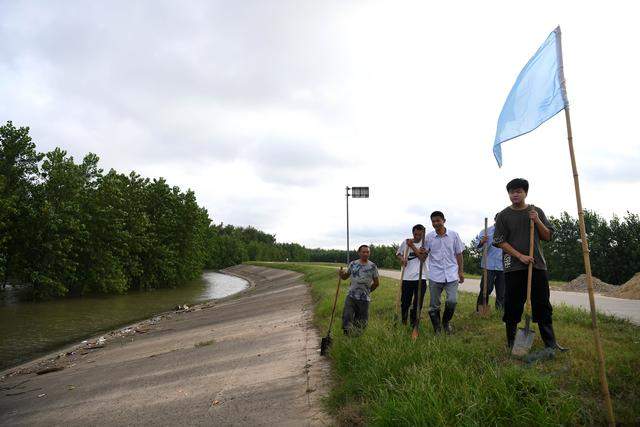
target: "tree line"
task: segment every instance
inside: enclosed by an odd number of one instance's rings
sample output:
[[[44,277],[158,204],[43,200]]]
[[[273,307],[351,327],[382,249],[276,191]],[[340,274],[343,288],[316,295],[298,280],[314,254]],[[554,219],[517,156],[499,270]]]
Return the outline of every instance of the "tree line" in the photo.
[[[640,271],[640,215],[629,212],[622,218],[614,215],[609,221],[593,211],[585,210],[585,227],[590,250],[590,257],[593,275],[606,282],[615,285],[621,285],[631,278],[634,274]],[[565,212],[558,217],[549,216],[549,220],[554,228],[553,239],[542,243],[549,274],[551,280],[569,281],[584,273],[584,266],[578,219]],[[472,240],[467,247],[465,254],[465,270],[470,273],[481,274],[479,263],[482,255],[481,250],[476,248],[477,242]]]
[[[198,205],[194,193],[171,186],[163,179],[144,178],[134,172],[123,174],[112,169],[105,173],[98,165],[100,159],[94,154],[88,154],[78,163],[60,147],[46,153],[38,153],[26,127],[17,128],[9,121],[0,130],[0,285],[13,284],[21,287],[29,298],[40,299],[96,293],[111,294],[178,286],[198,277],[204,268],[220,269],[247,261],[280,261],[345,263],[345,250],[308,248],[295,243],[278,243],[275,236],[250,227],[213,224],[206,210]],[[594,274],[604,281],[617,285],[623,283],[640,270],[640,217],[629,212],[622,218],[614,217],[608,221],[593,212],[586,212],[586,225]],[[545,243],[545,251],[552,280],[571,280],[584,271],[577,220],[565,212],[558,218],[549,218],[556,229],[553,241]],[[395,255],[398,245],[371,245],[371,260],[382,268],[399,268],[400,264]],[[471,241],[464,255],[466,272],[478,274],[481,253]],[[357,259],[354,249],[349,259]]]

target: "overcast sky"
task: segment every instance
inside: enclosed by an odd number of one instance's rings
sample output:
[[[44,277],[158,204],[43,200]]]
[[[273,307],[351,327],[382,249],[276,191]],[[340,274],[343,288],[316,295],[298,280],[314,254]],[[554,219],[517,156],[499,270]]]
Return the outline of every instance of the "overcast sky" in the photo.
[[[371,186],[371,198],[351,200],[352,244],[397,242],[408,235],[413,224],[427,221],[428,212],[444,210],[448,226],[468,241],[479,231],[484,221],[509,203],[504,184],[514,176],[530,180],[529,200],[554,216],[565,210],[575,216],[576,208],[563,113],[556,116],[533,133],[503,144],[504,166],[499,170],[491,152],[498,115],[517,74],[558,23],[562,27],[565,70],[584,206],[606,216],[640,211],[640,107],[639,7],[633,2],[505,2],[304,1],[76,1],[0,1],[0,121],[29,127],[40,152],[61,146],[79,161],[88,151],[100,155],[102,168],[166,178],[170,184],[193,190],[214,221],[255,227],[274,234],[279,241],[295,241],[311,247],[345,247],[345,186]]]

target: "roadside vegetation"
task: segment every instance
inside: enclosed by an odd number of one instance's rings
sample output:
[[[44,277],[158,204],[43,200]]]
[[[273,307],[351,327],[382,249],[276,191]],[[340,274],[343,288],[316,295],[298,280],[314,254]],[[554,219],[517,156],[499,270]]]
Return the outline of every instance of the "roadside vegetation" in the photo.
[[[475,295],[460,292],[459,305],[454,318],[456,333],[452,336],[434,336],[425,312],[418,342],[411,342],[410,329],[394,324],[395,303],[398,281],[382,277],[380,289],[373,293],[369,327],[360,338],[346,338],[341,334],[339,317],[332,331],[333,341],[330,354],[333,366],[333,385],[325,405],[341,424],[394,425],[602,425],[607,423],[601,402],[597,368],[588,313],[568,307],[554,308],[554,323],[559,341],[571,349],[568,353],[558,354],[555,359],[528,364],[511,358],[506,351],[503,324],[495,311],[485,320],[474,315]],[[638,426],[640,419],[640,328],[622,320],[600,314],[599,320],[606,359],[608,380],[618,423]],[[315,323],[323,337],[326,333],[337,279],[335,270],[306,264],[273,264],[268,267],[293,270],[304,274],[305,280],[310,283],[315,301]],[[342,286],[338,307],[340,311],[346,293],[346,286]],[[543,348],[538,335],[533,350]]]

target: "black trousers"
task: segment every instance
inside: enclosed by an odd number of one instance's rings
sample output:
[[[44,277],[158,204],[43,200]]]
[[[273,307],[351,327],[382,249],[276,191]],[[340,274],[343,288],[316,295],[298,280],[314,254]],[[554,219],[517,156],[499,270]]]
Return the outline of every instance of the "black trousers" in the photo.
[[[504,305],[505,283],[504,272],[499,270],[487,270],[487,302],[495,286],[496,295],[495,308],[499,310],[503,309]],[[484,305],[483,298],[484,275],[481,275],[480,290],[477,299],[476,310],[477,312],[480,305]]]
[[[401,308],[402,320],[404,323],[409,315],[409,307],[411,306],[410,318],[412,326],[414,324],[417,317],[418,303],[418,280],[410,281],[404,280],[402,281],[401,304]],[[419,304],[421,309],[422,307],[427,288],[427,279],[422,280],[422,295]]]
[[[527,283],[527,278],[528,272],[526,269],[505,273],[505,301],[503,321],[508,322],[516,323],[520,322],[526,301]],[[552,324],[552,307],[549,299],[550,295],[547,270],[534,269],[532,276],[531,296],[532,312],[532,320],[539,323],[548,324]]]

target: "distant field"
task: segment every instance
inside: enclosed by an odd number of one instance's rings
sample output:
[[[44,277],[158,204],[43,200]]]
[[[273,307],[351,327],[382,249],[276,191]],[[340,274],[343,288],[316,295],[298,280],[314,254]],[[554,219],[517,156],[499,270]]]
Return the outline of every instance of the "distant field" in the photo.
[[[411,342],[409,329],[394,324],[394,304],[398,281],[383,277],[380,289],[374,292],[370,315],[371,322],[364,335],[358,338],[346,338],[340,333],[339,316],[333,331],[334,342],[330,354],[333,364],[333,388],[326,401],[327,408],[342,424],[393,425],[489,425],[519,426],[542,425],[599,425],[607,423],[600,402],[600,393],[589,315],[567,307],[554,307],[554,322],[559,341],[572,349],[552,360],[527,365],[510,357],[505,350],[504,328],[497,312],[487,319],[480,319],[474,313],[475,295],[462,292],[454,321],[457,332],[454,336],[434,336],[426,318],[418,342]],[[610,388],[618,422],[628,425],[640,425],[640,329],[625,321],[599,314]],[[315,323],[325,335],[337,279],[335,273],[329,269],[307,264],[283,263],[262,265],[302,272],[310,285],[316,302]],[[339,305],[341,311],[346,288],[342,287]],[[533,350],[541,349],[542,345],[538,336]]]

